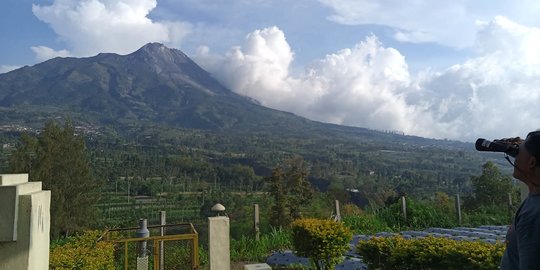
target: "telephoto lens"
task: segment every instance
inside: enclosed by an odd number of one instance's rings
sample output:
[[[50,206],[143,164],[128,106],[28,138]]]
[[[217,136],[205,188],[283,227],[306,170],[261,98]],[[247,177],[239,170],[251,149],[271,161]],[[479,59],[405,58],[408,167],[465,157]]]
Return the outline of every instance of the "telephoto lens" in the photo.
[[[475,146],[476,150],[481,151],[498,152],[502,152],[510,156],[515,157],[518,155],[519,151],[519,144],[505,140],[498,140],[490,141],[482,138],[478,138],[475,144]]]

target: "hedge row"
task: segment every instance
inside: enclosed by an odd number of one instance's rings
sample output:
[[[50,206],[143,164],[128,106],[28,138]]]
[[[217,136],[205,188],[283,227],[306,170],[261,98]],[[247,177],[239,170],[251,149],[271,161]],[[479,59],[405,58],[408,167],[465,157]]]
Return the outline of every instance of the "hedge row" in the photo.
[[[505,247],[503,243],[492,244],[476,241],[458,241],[446,238],[440,238],[432,237],[405,239],[399,235],[392,237],[374,237],[367,241],[362,241],[358,243],[357,248],[358,253],[368,265],[372,269],[446,269],[451,270],[456,269],[497,269],[503,254]]]
[[[99,231],[87,231],[78,236],[71,237],[59,244],[51,246],[50,255],[49,269],[60,270],[84,269],[87,270],[115,270],[114,259],[114,247],[112,242],[98,241],[101,234]]]

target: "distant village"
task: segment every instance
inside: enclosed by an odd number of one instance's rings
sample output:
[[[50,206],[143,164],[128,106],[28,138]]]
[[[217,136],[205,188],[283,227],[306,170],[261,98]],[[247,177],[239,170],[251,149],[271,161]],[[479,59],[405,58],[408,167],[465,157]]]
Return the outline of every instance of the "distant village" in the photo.
[[[0,125],[0,133],[5,132],[24,132],[38,134],[39,134],[41,130],[17,124],[6,124],[4,125]],[[76,134],[95,135],[100,135],[102,134],[99,127],[97,126],[74,126]],[[6,148],[5,143],[2,148]]]

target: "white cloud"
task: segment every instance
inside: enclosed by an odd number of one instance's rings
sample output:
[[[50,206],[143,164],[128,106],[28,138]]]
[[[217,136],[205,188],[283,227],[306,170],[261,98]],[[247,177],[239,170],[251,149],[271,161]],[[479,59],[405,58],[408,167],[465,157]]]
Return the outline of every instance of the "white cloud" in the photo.
[[[219,80],[230,88],[241,94],[253,97],[258,99],[266,105],[271,106],[278,105],[288,93],[291,90],[286,81],[287,79],[289,66],[293,59],[293,54],[288,44],[285,39],[283,32],[276,27],[272,27],[261,30],[257,30],[247,36],[246,41],[243,47],[234,47],[222,58],[218,60],[215,58],[211,64],[207,49],[200,51],[201,55],[199,57],[201,64],[209,68]]]
[[[376,37],[369,37],[351,49],[344,49],[312,64],[303,74],[293,75],[289,70],[294,55],[286,40],[282,31],[275,26],[261,30],[257,30],[248,35],[243,46],[232,48],[225,56],[219,57],[210,54],[206,48],[195,59],[228,87],[239,93],[259,100],[263,105],[292,112],[312,119],[342,124],[364,126],[380,129],[395,129],[406,130],[410,128],[407,119],[413,108],[407,105],[404,98],[404,88],[410,81],[404,57],[392,48],[383,48]]]
[[[431,134],[436,137],[465,138],[472,139],[476,136],[489,136],[493,138],[515,136],[524,136],[529,131],[534,130],[540,127],[540,113],[537,109],[537,104],[540,104],[540,55],[535,44],[540,43],[540,29],[517,24],[503,17],[497,17],[493,21],[486,23],[478,34],[477,46],[483,55],[452,67],[440,74],[433,74],[426,80],[420,83],[422,91],[425,95],[423,100],[428,104],[425,113],[417,117],[434,128],[429,129],[425,126],[422,134]]]
[[[388,26],[394,29],[394,38],[400,41],[409,42],[436,42],[442,44],[461,48],[471,46],[474,40],[476,31],[474,22],[478,20],[487,21],[503,12],[505,16],[524,23],[533,24],[538,24],[537,15],[540,10],[540,5],[539,1],[527,0],[505,1],[501,0],[485,1],[463,1],[443,0],[437,1],[421,0],[404,2],[396,0],[319,0],[320,3],[332,9],[334,13],[327,18],[339,24],[357,25],[367,25],[371,24]]]
[[[20,66],[6,65],[0,65],[0,74],[9,72],[10,71],[20,68]]]
[[[318,0],[323,4],[333,9],[334,14],[328,17],[329,20],[339,23],[351,25],[372,24],[389,26],[395,29],[394,37],[399,41],[414,42],[438,42],[444,44],[460,47],[468,45],[473,41],[475,29],[470,26],[474,26],[474,21],[478,18],[470,17],[464,5],[461,1],[444,0],[438,1],[431,1],[423,0],[404,3],[396,0]]]
[[[34,46],[30,49],[34,52],[36,56],[36,60],[40,61],[44,61],[55,57],[70,57],[71,55],[70,51],[64,50],[59,50],[57,51],[48,47],[44,46]]]
[[[211,55],[209,48],[202,48],[196,60],[230,88],[238,93],[255,98],[267,106],[293,112],[312,119],[342,124],[389,130],[400,130],[406,133],[428,137],[445,138],[473,141],[477,137],[497,138],[512,136],[524,136],[528,131],[540,128],[540,111],[536,108],[540,101],[540,59],[536,44],[540,43],[540,29],[517,24],[504,17],[498,17],[488,23],[480,24],[476,44],[481,56],[451,67],[441,72],[426,71],[414,76],[410,75],[405,58],[396,49],[384,47],[374,35],[351,48],[341,50],[315,62],[299,74],[294,74],[289,70],[294,54],[280,29],[273,27],[255,31],[248,35],[242,46],[232,48],[225,56]]]
[[[49,24],[59,37],[61,41],[67,43],[71,54],[78,56],[90,56],[102,52],[111,52],[125,54],[132,52],[149,42],[162,42],[172,46],[179,46],[183,38],[190,30],[190,24],[179,22],[155,22],[148,18],[149,12],[157,6],[156,0],[83,0],[79,1],[73,0],[55,0],[53,4],[49,6],[33,5],[32,9],[35,16]]]

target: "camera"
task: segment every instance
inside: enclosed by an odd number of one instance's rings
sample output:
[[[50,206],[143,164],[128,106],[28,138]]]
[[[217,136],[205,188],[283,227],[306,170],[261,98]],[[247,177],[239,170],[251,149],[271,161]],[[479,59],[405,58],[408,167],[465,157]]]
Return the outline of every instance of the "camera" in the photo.
[[[522,141],[518,136],[517,138],[507,139],[495,140],[491,141],[481,138],[477,139],[475,146],[476,150],[481,151],[498,152],[502,152],[510,156],[515,157],[519,154],[519,145]]]

